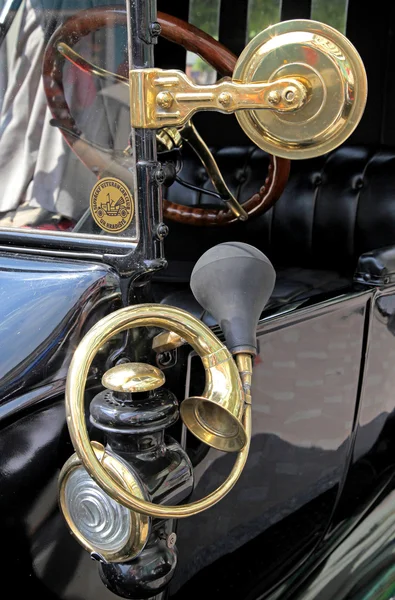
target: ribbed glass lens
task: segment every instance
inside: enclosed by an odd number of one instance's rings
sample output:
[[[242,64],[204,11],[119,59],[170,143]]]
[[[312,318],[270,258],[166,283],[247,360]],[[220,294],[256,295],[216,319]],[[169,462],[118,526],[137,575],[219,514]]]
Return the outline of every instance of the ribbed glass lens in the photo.
[[[116,552],[122,549],[126,544],[130,535],[131,517],[129,510],[117,503],[104,492],[92,479],[82,467],[72,471],[66,483],[65,490],[65,501],[71,518],[78,530],[93,547],[99,551]]]

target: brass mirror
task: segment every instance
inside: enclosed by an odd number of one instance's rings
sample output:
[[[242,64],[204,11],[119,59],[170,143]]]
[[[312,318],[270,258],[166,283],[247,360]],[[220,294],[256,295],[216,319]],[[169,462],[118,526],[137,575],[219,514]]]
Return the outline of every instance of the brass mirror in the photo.
[[[361,58],[352,44],[340,33],[328,25],[310,20],[295,20],[276,24],[257,35],[244,50],[237,63],[233,77],[233,81],[248,84],[260,81],[274,82],[283,78],[293,78],[305,85],[307,96],[303,106],[292,112],[254,110],[237,112],[236,116],[241,126],[254,143],[267,152],[293,159],[305,159],[320,155],[335,149],[349,137],[358,124],[363,114],[367,98],[367,78]],[[270,99],[275,109],[280,103],[281,98],[275,93]],[[288,90],[288,102],[293,98],[293,92]]]

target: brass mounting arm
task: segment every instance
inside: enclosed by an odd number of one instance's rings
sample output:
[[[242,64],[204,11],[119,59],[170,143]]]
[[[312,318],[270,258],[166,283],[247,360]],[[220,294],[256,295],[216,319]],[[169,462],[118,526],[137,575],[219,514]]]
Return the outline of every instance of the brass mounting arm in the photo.
[[[296,78],[283,78],[272,82],[242,83],[225,78],[216,84],[203,86],[193,83],[182,71],[153,69],[138,69],[130,71],[131,115],[131,123],[134,128],[157,129],[166,126],[180,126],[186,123],[196,112],[211,110],[226,113],[231,113],[241,110],[264,109],[275,110],[281,112],[295,111],[304,105],[307,97],[307,88]]]
[[[157,132],[157,140],[170,151],[175,147],[181,147],[183,139],[187,141],[197,155],[204,166],[212,182],[214,187],[220,196],[222,201],[227,205],[229,209],[239,220],[244,221],[248,220],[248,214],[234,196],[226,184],[215,160],[213,155],[196,129],[192,121],[188,120],[179,130],[175,127],[170,128],[168,127],[162,129]],[[104,79],[111,79],[124,85],[129,86],[129,80],[121,75],[110,72],[88,61],[73,49],[63,42],[60,42],[57,46],[58,52],[82,71],[92,74]],[[129,153],[130,146],[124,152]]]

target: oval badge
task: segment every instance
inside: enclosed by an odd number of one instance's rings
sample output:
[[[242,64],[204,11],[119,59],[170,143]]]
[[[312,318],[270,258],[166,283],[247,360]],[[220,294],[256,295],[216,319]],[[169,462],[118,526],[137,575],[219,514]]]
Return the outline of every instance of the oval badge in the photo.
[[[126,185],[120,180],[113,178],[103,178],[97,182],[92,191],[90,198],[90,207],[93,218],[99,227],[106,232],[115,233],[119,233],[127,229],[131,222],[134,215],[134,201],[132,195]]]

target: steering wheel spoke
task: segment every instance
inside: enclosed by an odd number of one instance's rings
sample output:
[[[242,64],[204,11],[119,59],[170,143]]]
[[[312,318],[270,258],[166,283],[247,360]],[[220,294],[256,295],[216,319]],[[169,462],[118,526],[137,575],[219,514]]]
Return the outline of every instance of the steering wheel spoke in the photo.
[[[83,57],[67,44],[63,42],[58,42],[57,49],[60,54],[79,69],[85,72],[103,79],[112,79],[112,80],[129,86],[129,79],[123,76],[104,69],[92,63]]]
[[[248,218],[248,214],[229,189],[223,177],[216,161],[213,155],[193,124],[192,120],[189,120],[180,130],[182,137],[190,146],[196,154],[205,168],[214,187],[220,196],[222,201],[227,205],[229,210],[241,221],[246,221]]]

